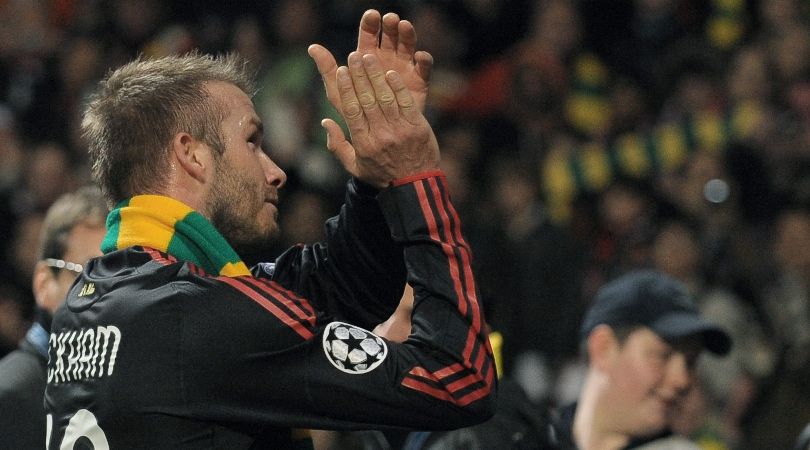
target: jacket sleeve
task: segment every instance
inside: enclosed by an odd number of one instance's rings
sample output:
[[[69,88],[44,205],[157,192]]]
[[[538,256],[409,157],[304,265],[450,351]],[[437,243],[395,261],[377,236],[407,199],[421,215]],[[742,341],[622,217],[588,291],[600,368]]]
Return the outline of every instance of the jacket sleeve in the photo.
[[[221,288],[211,301],[222,302],[222,308],[215,310],[192,301],[183,303],[211,317],[188,311],[182,316],[195,319],[195,327],[183,327],[198,334],[183,337],[188,344],[187,405],[192,415],[220,421],[252,422],[284,426],[329,429],[364,429],[390,426],[426,429],[451,429],[482,422],[494,413],[497,376],[470,263],[470,251],[460,230],[460,223],[448,197],[444,175],[435,173],[404,181],[380,194],[379,200],[395,241],[403,246],[409,281],[415,290],[412,333],[404,343],[389,342],[358,326],[316,312],[309,300],[271,280],[246,277],[215,279]],[[218,327],[216,334],[210,333],[210,327]]]
[[[348,181],[345,200],[339,215],[331,218],[325,223],[326,241],[309,245],[301,244],[294,246],[278,257],[273,265],[261,264],[253,270],[255,275],[270,276],[274,281],[308,299],[316,310],[323,311],[332,316],[369,328],[387,319],[396,308],[404,290],[405,280],[405,268],[402,256],[402,246],[391,238],[388,226],[375,197],[379,193],[376,189],[357,180]]]

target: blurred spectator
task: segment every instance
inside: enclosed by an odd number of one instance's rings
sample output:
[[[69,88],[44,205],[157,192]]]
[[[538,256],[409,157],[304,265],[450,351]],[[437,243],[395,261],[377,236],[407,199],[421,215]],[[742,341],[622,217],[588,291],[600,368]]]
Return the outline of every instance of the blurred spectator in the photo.
[[[145,45],[164,22],[166,11],[165,4],[156,0],[113,0],[108,4],[111,9],[109,18],[113,31],[112,35],[117,39],[116,44],[122,46],[127,55],[134,55],[141,51]]]
[[[669,202],[683,215],[698,226],[698,234],[701,246],[704,250],[702,256],[706,265],[712,267],[712,281],[727,286],[737,287],[737,283],[747,283],[746,279],[757,272],[761,266],[758,256],[757,240],[753,236],[753,231],[743,219],[740,211],[741,191],[737,182],[730,174],[724,157],[720,153],[708,151],[699,151],[690,157],[682,169],[663,179],[661,184],[663,192]]]
[[[432,54],[435,61],[443,62],[434,66],[429,90],[427,117],[431,117],[435,110],[445,108],[457,99],[462,98],[466,95],[468,82],[462,60],[463,55],[467,52],[475,53],[473,49],[469,48],[471,37],[464,34],[451,18],[453,14],[433,2],[416,2],[413,7],[409,17],[416,29],[421,43],[424,49]]]
[[[19,341],[23,338],[30,323],[29,305],[25,303],[25,298],[19,289],[11,285],[5,284],[0,284],[0,359],[17,348]]]
[[[36,253],[36,246],[41,228],[43,217],[42,213],[32,213],[15,222],[10,238],[9,244],[5,248],[4,266],[0,283],[14,286],[20,293],[19,297],[23,306],[22,312],[24,320],[30,320],[33,310],[34,299],[30,293],[30,288],[34,266],[37,260]]]
[[[755,449],[778,448],[789,448],[804,425],[810,421],[810,385],[807,381],[810,377],[810,211],[805,207],[791,207],[779,214],[775,224],[772,242],[774,270],[773,281],[764,287],[762,295],[763,309],[771,335],[777,360],[775,370],[764,386],[753,414],[747,427],[746,448]]]
[[[64,46],[59,56],[58,67],[58,80],[61,95],[52,100],[54,107],[62,116],[60,122],[64,127],[59,136],[68,144],[67,148],[73,152],[71,159],[80,160],[85,157],[83,144],[78,132],[81,119],[81,109],[94,84],[98,81],[106,68],[101,44],[90,36],[76,36],[69,45]]]
[[[772,101],[774,87],[769,81],[772,76],[772,68],[766,52],[760,45],[750,45],[739,49],[732,59],[727,75],[726,89],[729,101],[733,104],[745,102],[755,102],[760,104],[767,105]]]
[[[562,450],[617,450],[630,448],[692,450],[699,447],[671,433],[672,419],[677,407],[692,386],[697,358],[705,349],[719,355],[726,354],[732,345],[729,336],[717,325],[702,317],[683,284],[657,271],[644,270],[631,272],[604,285],[596,295],[580,326],[583,357],[587,359],[588,368],[584,384],[577,402],[562,409],[556,426]]]
[[[19,181],[21,168],[23,164],[23,154],[13,114],[8,108],[0,103],[0,192],[7,191]],[[0,233],[5,234],[6,229],[1,229]]]
[[[561,363],[575,353],[577,342],[574,330],[581,314],[579,281],[581,276],[580,253],[571,235],[565,230],[557,227],[550,222],[538,197],[536,185],[527,169],[516,160],[502,160],[490,170],[487,186],[491,186],[491,192],[486,203],[490,205],[488,233],[486,239],[488,251],[476,253],[480,276],[479,284],[484,296],[489,292],[498,292],[497,297],[505,302],[489,305],[494,313],[490,316],[494,326],[504,334],[504,364],[506,371],[517,380],[535,401],[545,401],[549,393],[538,390],[539,386],[553,384],[553,379],[542,380],[544,374],[552,374]]]
[[[631,179],[623,178],[614,181],[596,201],[591,210],[596,219],[592,226],[587,247],[589,253],[587,258],[583,288],[583,298],[592,298],[598,288],[608,280],[631,270],[644,268],[650,266],[652,237],[658,205],[649,186]]]
[[[47,348],[50,330],[51,316],[62,303],[83,265],[91,258],[101,254],[100,245],[106,231],[104,227],[107,209],[99,188],[87,187],[64,195],[58,199],[48,211],[41,233],[31,247],[37,256],[31,286],[38,307],[34,322],[19,341],[19,348],[0,361],[0,407],[5,413],[0,416],[0,448],[26,449],[41,447],[46,431],[45,412],[43,402],[46,380]],[[9,317],[0,312],[0,319]]]
[[[723,327],[733,339],[734,346],[730,353],[721,359],[709,353],[697,361],[697,381],[686,403],[692,406],[677,417],[674,427],[677,431],[690,435],[707,448],[713,445],[728,449],[737,448],[742,441],[743,431],[742,422],[756,394],[756,390],[764,377],[769,374],[773,363],[764,338],[762,325],[755,315],[755,311],[727,289],[706,279],[700,245],[696,233],[685,221],[672,220],[660,227],[653,244],[653,259],[655,267],[684,283],[694,298],[703,316]]]

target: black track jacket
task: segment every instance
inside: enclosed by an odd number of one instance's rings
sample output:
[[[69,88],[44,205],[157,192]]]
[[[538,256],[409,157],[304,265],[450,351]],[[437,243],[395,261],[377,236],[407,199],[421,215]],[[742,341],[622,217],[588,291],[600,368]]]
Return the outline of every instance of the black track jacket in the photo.
[[[291,248],[272,263],[255,266],[252,277],[209,276],[197,266],[149,248],[135,247],[112,252],[90,262],[54,318],[49,345],[48,383],[45,398],[50,449],[70,448],[121,449],[224,449],[293,447],[289,428],[360,429],[393,426],[426,429],[447,429],[481,422],[493,414],[497,379],[471,268],[470,253],[448,195],[444,176],[438,172],[403,180],[375,196],[371,188],[351,181],[340,215],[327,221],[327,242]],[[391,343],[366,331],[387,318],[395,307],[404,287],[406,273],[416,295],[412,334],[404,344]]]

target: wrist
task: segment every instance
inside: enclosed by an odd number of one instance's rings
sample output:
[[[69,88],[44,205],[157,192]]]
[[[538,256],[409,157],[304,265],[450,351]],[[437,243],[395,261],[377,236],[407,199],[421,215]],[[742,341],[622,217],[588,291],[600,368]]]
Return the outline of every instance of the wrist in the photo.
[[[390,186],[395,187],[400,186],[424,179],[436,177],[444,177],[444,172],[439,168],[426,171],[420,172],[400,178],[393,180],[390,184]]]
[[[354,186],[354,191],[363,196],[371,197],[375,197],[379,193],[381,189],[376,186],[369,183],[359,178],[353,176],[351,181]]]

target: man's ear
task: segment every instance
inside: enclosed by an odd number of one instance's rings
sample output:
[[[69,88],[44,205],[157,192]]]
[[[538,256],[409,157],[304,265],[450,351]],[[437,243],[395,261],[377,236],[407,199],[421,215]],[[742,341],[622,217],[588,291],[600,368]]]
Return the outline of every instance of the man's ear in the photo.
[[[587,346],[590,364],[597,369],[604,372],[610,365],[618,350],[619,345],[617,337],[610,326],[603,324],[595,327],[591,332],[587,340]]]
[[[32,290],[36,303],[39,307],[53,313],[54,308],[52,296],[52,287],[51,285],[54,281],[54,275],[50,268],[42,261],[38,261],[34,269],[32,280]]]
[[[199,182],[204,184],[211,175],[211,169],[213,162],[210,146],[195,138],[186,132],[180,132],[175,135],[171,143],[172,152],[176,161],[180,169]]]

